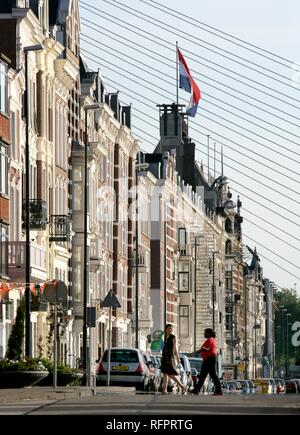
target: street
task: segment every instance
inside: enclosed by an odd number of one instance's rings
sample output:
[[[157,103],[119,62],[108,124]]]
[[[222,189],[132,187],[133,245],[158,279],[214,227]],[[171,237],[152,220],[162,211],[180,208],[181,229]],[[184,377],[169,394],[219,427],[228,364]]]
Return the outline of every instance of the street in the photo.
[[[249,414],[255,415],[259,414],[266,415],[300,415],[300,397],[296,395],[275,396],[259,395],[225,395],[222,397],[182,395],[170,395],[166,396],[156,395],[122,395],[102,394],[91,397],[87,397],[78,399],[50,401],[25,401],[0,405],[0,415],[117,415],[192,415],[219,414],[226,415]]]

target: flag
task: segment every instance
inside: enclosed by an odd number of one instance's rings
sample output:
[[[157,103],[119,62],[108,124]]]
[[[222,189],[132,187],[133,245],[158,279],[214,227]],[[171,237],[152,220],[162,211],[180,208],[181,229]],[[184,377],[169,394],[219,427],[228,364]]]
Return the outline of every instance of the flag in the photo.
[[[199,88],[196,83],[192,77],[186,62],[180,50],[178,49],[179,69],[179,87],[192,95],[186,112],[189,116],[195,117],[199,101],[201,98],[201,93]]]

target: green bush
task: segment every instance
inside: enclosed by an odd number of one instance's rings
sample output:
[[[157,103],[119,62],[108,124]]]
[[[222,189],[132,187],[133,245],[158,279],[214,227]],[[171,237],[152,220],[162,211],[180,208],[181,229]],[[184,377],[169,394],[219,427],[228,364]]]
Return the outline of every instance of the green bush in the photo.
[[[82,373],[82,371],[78,369],[74,368],[72,368],[68,365],[62,364],[58,364],[57,369],[58,374],[71,374]],[[52,373],[54,368],[54,365],[52,360],[45,358],[41,358],[40,360],[50,373]]]
[[[2,360],[0,360],[0,371],[47,371],[47,369],[41,360],[37,358],[31,358],[27,357],[27,358],[20,360],[11,360],[7,358]]]
[[[23,297],[17,310],[16,319],[11,332],[8,342],[8,349],[5,357],[9,360],[19,360],[22,358],[23,348],[22,350],[23,345],[24,335],[25,313],[25,301]]]

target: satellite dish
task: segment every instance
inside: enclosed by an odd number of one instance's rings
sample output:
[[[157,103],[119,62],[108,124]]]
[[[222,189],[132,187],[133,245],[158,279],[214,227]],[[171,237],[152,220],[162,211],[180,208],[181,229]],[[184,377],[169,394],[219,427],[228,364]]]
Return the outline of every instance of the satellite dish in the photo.
[[[67,287],[65,283],[61,281],[53,281],[45,284],[44,293],[45,297],[49,303],[54,305],[65,302],[67,301],[68,295]]]

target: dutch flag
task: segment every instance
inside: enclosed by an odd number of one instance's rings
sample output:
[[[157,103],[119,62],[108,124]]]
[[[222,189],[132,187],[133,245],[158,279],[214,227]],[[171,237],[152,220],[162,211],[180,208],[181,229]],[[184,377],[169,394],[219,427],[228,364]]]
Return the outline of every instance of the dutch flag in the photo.
[[[199,101],[201,98],[201,93],[199,88],[196,83],[192,77],[188,67],[184,58],[180,50],[178,49],[179,69],[179,87],[192,95],[186,112],[190,116],[195,117]]]

